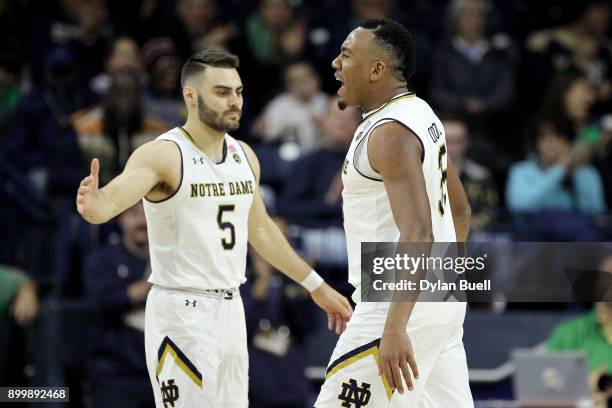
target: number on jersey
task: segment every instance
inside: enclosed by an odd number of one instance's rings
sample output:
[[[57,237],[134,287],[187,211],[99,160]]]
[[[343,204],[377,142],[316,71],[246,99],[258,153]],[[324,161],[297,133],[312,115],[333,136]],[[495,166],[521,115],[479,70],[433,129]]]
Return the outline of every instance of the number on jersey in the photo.
[[[229,229],[230,233],[230,239],[222,238],[221,243],[225,251],[226,250],[230,250],[234,248],[235,244],[235,227],[231,222],[227,221],[223,221],[223,212],[230,212],[235,210],[235,205],[220,205],[218,211],[217,219],[218,225],[221,230],[225,230]]]

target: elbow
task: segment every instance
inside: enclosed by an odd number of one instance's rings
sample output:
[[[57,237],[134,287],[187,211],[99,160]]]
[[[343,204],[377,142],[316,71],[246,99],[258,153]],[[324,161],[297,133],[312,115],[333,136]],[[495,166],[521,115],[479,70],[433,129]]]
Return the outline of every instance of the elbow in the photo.
[[[465,205],[460,208],[456,213],[455,217],[460,221],[465,222],[470,222],[472,214],[472,210],[470,205],[468,204],[470,203],[465,203]]]

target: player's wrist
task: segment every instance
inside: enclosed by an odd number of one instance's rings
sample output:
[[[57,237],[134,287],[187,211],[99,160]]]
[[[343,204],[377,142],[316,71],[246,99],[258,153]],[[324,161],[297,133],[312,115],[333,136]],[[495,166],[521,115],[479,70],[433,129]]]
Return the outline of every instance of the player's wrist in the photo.
[[[324,282],[323,278],[315,271],[311,270],[309,274],[300,282],[299,282],[301,286],[305,288],[307,291],[311,293],[319,288]]]

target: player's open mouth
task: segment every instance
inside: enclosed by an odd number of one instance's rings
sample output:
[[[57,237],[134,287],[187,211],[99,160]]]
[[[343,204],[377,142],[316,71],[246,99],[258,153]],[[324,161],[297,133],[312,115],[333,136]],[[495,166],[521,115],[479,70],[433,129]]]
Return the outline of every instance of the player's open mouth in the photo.
[[[339,96],[343,96],[346,92],[346,88],[344,82],[337,72],[335,75],[336,80],[340,82],[341,84],[340,88],[338,89],[337,94]]]

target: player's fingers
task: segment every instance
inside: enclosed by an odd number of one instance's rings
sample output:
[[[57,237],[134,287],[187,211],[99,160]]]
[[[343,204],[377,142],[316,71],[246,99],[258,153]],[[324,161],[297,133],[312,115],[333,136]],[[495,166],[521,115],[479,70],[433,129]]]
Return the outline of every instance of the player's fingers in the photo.
[[[328,330],[333,330],[333,315],[331,313],[327,313],[328,319]]]
[[[402,386],[402,379],[397,362],[395,361],[387,361],[387,379],[391,388],[397,388],[397,390],[400,394],[404,394],[404,389]]]
[[[94,158],[91,163],[91,173],[93,184],[95,190],[98,186],[99,179],[98,175],[99,169],[99,163],[98,159]]]
[[[99,168],[99,162],[97,158],[94,158],[91,163],[91,169],[90,167],[91,175],[95,178],[99,177],[98,176]]]
[[[394,387],[396,387],[399,393],[399,394],[403,394],[404,391],[403,386],[401,379],[401,375],[398,362],[396,361],[394,362],[390,362],[390,367],[393,380]]]
[[[91,176],[87,176],[89,177],[84,178],[80,184],[80,186],[85,186],[89,185],[92,181],[92,177]]]
[[[413,389],[413,385],[412,378],[409,372],[408,368],[408,364],[404,361],[400,361],[400,369],[403,376],[405,382],[407,386],[408,390],[412,391]]]
[[[337,314],[335,316],[336,330],[336,334],[338,334],[342,333],[343,329],[343,319],[341,315]]]
[[[419,377],[419,373],[418,368],[416,362],[414,358],[414,355],[410,355],[407,360],[408,365],[409,365],[413,375],[415,379],[418,379]]]

